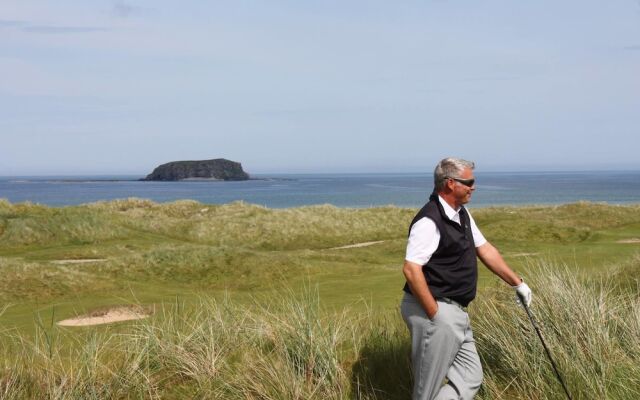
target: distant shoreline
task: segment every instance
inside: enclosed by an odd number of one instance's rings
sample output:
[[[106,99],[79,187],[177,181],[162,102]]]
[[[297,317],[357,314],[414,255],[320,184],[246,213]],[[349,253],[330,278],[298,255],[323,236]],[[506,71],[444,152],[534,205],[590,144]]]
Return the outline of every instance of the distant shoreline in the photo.
[[[259,175],[245,181],[194,180],[176,181],[139,181],[140,175],[100,176],[60,176],[0,178],[0,198],[5,198],[13,203],[26,201],[53,206],[73,205],[135,197],[165,203],[183,199],[191,199],[204,204],[224,204],[240,201],[272,208],[286,208],[322,204],[331,204],[337,207],[362,208],[390,205],[415,208],[423,205],[434,187],[432,174],[419,174],[346,174],[280,175]],[[470,204],[472,208],[527,205],[566,204],[582,201],[613,204],[630,204],[640,202],[640,172],[627,172],[517,174],[513,173],[476,173],[477,187]]]
[[[85,174],[62,174],[22,174],[0,175],[0,180],[18,179],[32,180],[30,179],[47,180],[88,180],[86,178],[91,180],[110,181],[134,181],[145,178],[143,174],[120,174],[116,173],[112,174],[99,173],[93,174],[89,173]],[[426,170],[424,171],[392,172],[283,172],[261,173],[252,173],[250,180],[258,179],[257,180],[273,178],[287,177],[306,176],[310,177],[317,176],[365,176],[369,175],[396,176],[432,176],[432,170]],[[624,174],[629,173],[635,174],[640,172],[640,168],[635,169],[627,168],[621,169],[604,169],[582,170],[517,170],[513,171],[505,170],[476,170],[477,175],[548,175],[571,174],[601,174],[620,173]]]
[[[98,178],[94,179],[47,179],[44,177],[28,177],[31,179],[13,179],[13,177],[0,177],[0,180],[10,183],[28,183],[32,182],[45,183],[91,183],[114,182],[163,182],[167,183],[186,182],[241,182],[239,181],[227,180],[212,178],[189,178],[177,180],[146,180],[141,178],[137,179],[110,179],[106,178],[102,179]],[[272,178],[266,177],[264,178],[252,178],[246,180],[248,181],[295,181],[295,178]]]

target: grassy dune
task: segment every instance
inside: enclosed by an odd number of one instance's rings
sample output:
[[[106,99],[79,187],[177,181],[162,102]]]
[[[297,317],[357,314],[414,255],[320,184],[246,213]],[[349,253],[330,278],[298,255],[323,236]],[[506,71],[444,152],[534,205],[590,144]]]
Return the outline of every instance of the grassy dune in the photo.
[[[276,210],[248,204],[206,205],[188,200],[160,205],[140,198],[58,208],[0,200],[0,356],[0,398],[215,398],[284,399],[331,398],[406,399],[409,385],[407,332],[396,311],[403,279],[400,272],[406,241],[406,228],[416,210],[387,207],[364,209],[342,209],[327,205]],[[536,312],[576,398],[637,398],[640,390],[638,362],[640,340],[639,269],[640,207],[578,203],[553,207],[495,208],[474,210],[473,214],[486,237],[499,247],[513,267],[522,273],[534,290]],[[512,302],[512,293],[482,268],[480,276],[481,294],[470,310],[486,373],[481,399],[528,399],[561,398],[561,393],[526,317]],[[137,304],[156,311],[150,319],[86,328],[62,328],[55,321],[121,304]],[[336,248],[362,242],[381,242],[366,247]]]

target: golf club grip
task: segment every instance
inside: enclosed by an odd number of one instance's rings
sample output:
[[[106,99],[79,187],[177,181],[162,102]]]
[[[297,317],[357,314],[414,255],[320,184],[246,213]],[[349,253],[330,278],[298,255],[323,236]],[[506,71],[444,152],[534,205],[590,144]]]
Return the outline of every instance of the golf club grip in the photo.
[[[550,351],[547,346],[544,340],[537,323],[529,307],[522,301],[523,308],[524,307],[534,329],[542,344],[544,349],[547,356],[550,361],[554,371],[568,399],[573,400],[561,376],[554,360],[551,355]]]

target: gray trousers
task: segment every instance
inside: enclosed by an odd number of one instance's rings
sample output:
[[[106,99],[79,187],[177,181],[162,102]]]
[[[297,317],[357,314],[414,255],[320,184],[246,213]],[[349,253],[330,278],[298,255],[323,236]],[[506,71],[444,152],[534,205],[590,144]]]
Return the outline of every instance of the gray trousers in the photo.
[[[479,389],[482,381],[482,368],[473,337],[468,314],[456,305],[438,301],[438,311],[433,320],[428,318],[423,308],[413,296],[406,293],[401,303],[401,314],[410,331],[412,340],[412,350],[411,355],[414,380],[413,393],[413,400],[462,400],[472,399]],[[448,380],[447,384],[443,385],[445,376]]]

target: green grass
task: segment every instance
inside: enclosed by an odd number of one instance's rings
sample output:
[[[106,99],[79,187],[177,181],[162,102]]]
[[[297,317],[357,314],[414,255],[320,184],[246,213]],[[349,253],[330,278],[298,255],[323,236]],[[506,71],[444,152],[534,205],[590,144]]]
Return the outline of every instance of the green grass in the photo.
[[[323,206],[284,210],[270,210],[262,207],[238,203],[220,206],[209,206],[189,201],[184,201],[163,205],[135,199],[73,207],[49,208],[36,205],[0,203],[0,261],[5,277],[0,283],[0,300],[16,305],[4,317],[30,319],[23,311],[30,309],[42,309],[48,304],[57,306],[59,315],[95,306],[97,301],[138,298],[142,302],[158,302],[176,294],[233,292],[241,295],[273,290],[280,286],[316,276],[321,280],[341,282],[355,274],[365,276],[367,268],[399,263],[403,244],[397,238],[411,217],[407,210],[390,207],[380,209],[352,210]],[[326,250],[337,246],[371,240],[388,240],[398,245],[390,249],[388,243],[380,245],[373,254],[368,250]],[[105,259],[87,264],[54,264],[55,260]],[[380,258],[380,250],[391,251]],[[386,275],[400,277],[389,270]],[[359,253],[367,256],[358,261]]]
[[[327,205],[278,210],[242,203],[206,205],[189,200],[160,205],[140,198],[55,208],[26,203],[12,204],[0,199],[0,312],[0,344],[3,362],[0,366],[0,393],[15,393],[16,398],[406,398],[410,386],[407,359],[407,331],[396,312],[404,280],[401,273],[408,225],[416,210],[398,208],[342,209]],[[582,300],[604,298],[618,319],[637,319],[637,277],[640,243],[619,243],[625,239],[640,238],[640,207],[578,203],[561,206],[477,209],[472,213],[486,237],[500,249],[507,260],[532,285],[541,317],[554,333],[562,331],[553,316],[568,317],[562,306],[596,322],[595,317],[572,304],[554,303],[543,292],[561,298],[566,291],[579,291]],[[481,267],[479,299],[472,309],[488,372],[481,398],[554,398],[557,391],[541,356],[530,370],[524,358],[537,353],[520,310],[512,305],[510,289]],[[630,398],[609,378],[637,388],[637,379],[623,373],[628,363],[615,347],[634,339],[634,333],[614,320],[598,340],[610,340],[597,361],[571,348],[580,338],[555,342],[564,367],[572,371],[571,356],[586,366],[570,373],[570,381],[610,398]],[[120,304],[137,304],[158,310],[151,320],[85,328],[60,328],[55,321]],[[504,360],[492,340],[508,340],[517,337],[530,342],[515,360]],[[370,241],[384,241],[370,247],[338,249],[334,247]],[[484,327],[499,326],[506,336],[493,338]],[[579,286],[563,286],[554,281],[570,278]],[[76,265],[59,261],[89,259],[97,260]],[[582,381],[595,373],[592,385]],[[607,363],[620,363],[621,368],[607,367]]]
[[[615,399],[632,399],[640,397],[640,367],[637,361],[640,356],[640,281],[637,276],[640,271],[640,257],[623,266],[609,271],[608,276],[593,277],[587,280],[577,279],[574,271],[547,264],[537,265],[532,283],[536,295],[533,308],[546,341],[574,398]],[[522,311],[515,308],[500,292],[483,295],[473,308],[475,332],[487,378],[484,385],[482,398],[495,399],[510,399],[563,398],[562,389],[535,333]]]
[[[106,399],[132,398],[309,399],[404,399],[409,397],[411,382],[408,333],[396,310],[377,311],[366,302],[361,312],[347,306],[338,311],[325,308],[316,286],[308,283],[300,290],[285,290],[276,295],[257,296],[245,303],[203,296],[190,304],[179,300],[162,305],[150,319],[94,329],[68,329],[56,327],[51,321],[38,321],[34,339],[5,332],[9,345],[2,348],[3,364],[0,368],[0,391],[5,398]],[[570,269],[544,264],[532,267],[530,284],[536,294],[533,308],[548,344],[574,398],[636,399],[640,392],[640,299],[637,278],[634,288],[619,283],[629,281],[629,273],[640,273],[639,258],[602,279],[580,280]],[[515,302],[511,292],[493,288],[484,288],[470,310],[485,376],[479,399],[562,399],[562,392],[544,352],[523,311]]]

